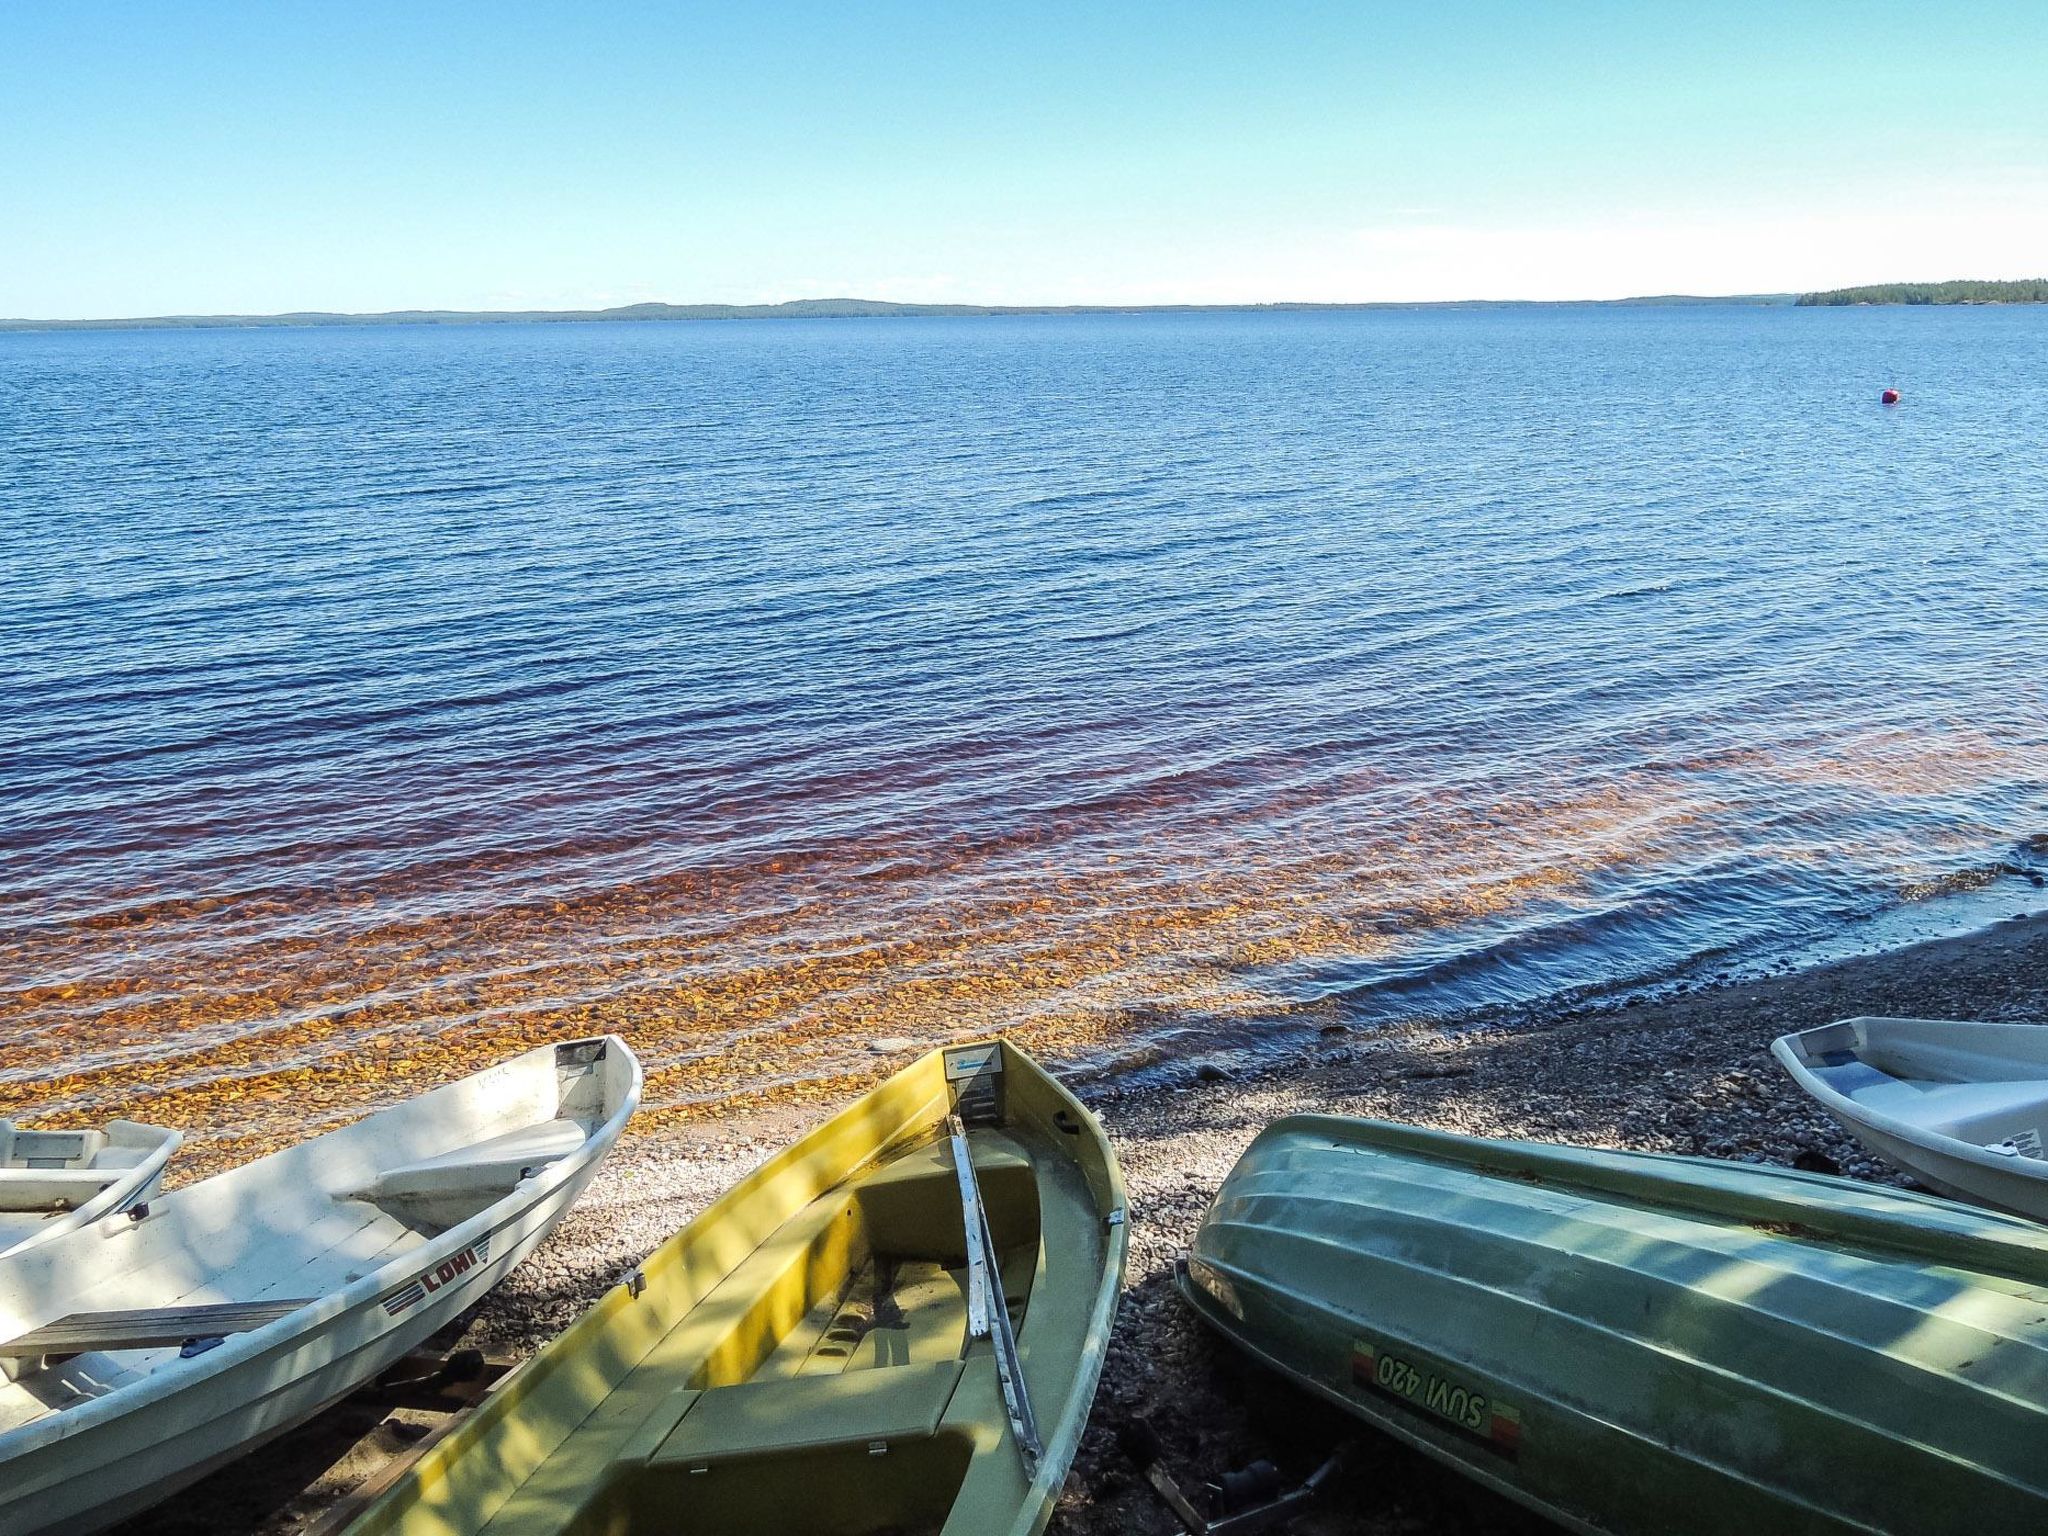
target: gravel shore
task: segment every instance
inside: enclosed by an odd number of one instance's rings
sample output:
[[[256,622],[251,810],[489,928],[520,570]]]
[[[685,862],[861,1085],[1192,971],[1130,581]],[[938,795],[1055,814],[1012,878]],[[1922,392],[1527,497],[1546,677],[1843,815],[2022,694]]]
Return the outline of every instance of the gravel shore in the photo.
[[[1264,1457],[1303,1473],[1357,1426],[1240,1366],[1184,1313],[1170,1286],[1171,1267],[1221,1179],[1257,1130],[1279,1114],[1314,1111],[1387,1118],[1477,1134],[1718,1156],[1778,1164],[1825,1159],[1853,1176],[1893,1180],[1790,1084],[1766,1053],[1775,1035],[1858,1013],[2048,1021],[2048,916],[2032,916],[1962,937],[1621,1007],[1543,1010],[1456,1032],[1422,1023],[1370,1034],[1332,1028],[1295,1054],[1242,1073],[1215,1066],[1179,1086],[1100,1083],[1084,1093],[1110,1130],[1130,1188],[1134,1216],[1128,1285],[1090,1429],[1053,1528],[1070,1536],[1170,1532],[1179,1528],[1117,1447],[1117,1427],[1140,1415],[1152,1421],[1185,1483]],[[499,1289],[474,1320],[465,1341],[499,1353],[523,1355],[568,1324],[598,1293],[756,1162],[803,1130],[810,1113],[769,1110],[628,1139],[553,1238]],[[265,1453],[260,1477],[245,1463],[215,1476],[164,1511],[126,1527],[126,1533],[300,1532],[319,1508],[364,1476],[395,1440],[343,1407]],[[1550,1528],[1383,1437],[1371,1436],[1317,1512],[1293,1528],[1304,1533],[1528,1532]]]

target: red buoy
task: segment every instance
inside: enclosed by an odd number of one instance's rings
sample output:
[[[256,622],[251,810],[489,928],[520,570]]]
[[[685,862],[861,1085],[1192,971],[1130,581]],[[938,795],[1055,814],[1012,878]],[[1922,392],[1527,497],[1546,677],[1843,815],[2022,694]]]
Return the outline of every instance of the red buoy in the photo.
[[[1885,405],[1895,405],[1900,403],[1901,397],[1900,391],[1893,387],[1886,387],[1881,394],[1881,403]]]

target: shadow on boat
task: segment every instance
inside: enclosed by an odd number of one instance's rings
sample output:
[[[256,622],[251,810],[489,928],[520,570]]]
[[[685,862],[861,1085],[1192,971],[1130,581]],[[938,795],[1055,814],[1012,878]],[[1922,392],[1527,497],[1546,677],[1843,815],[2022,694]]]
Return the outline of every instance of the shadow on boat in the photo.
[[[325,1514],[417,1444],[450,1414],[471,1407],[475,1393],[461,1390],[474,1377],[463,1356],[483,1365],[475,1341],[482,1306],[440,1331],[374,1381],[238,1459],[226,1463],[161,1504],[108,1529],[107,1536],[218,1536],[224,1532],[275,1536],[312,1530]],[[608,1277],[588,1272],[528,1294],[529,1306],[578,1314]],[[507,1369],[503,1362],[484,1368],[490,1380]],[[434,1373],[437,1365],[448,1378],[446,1391]]]

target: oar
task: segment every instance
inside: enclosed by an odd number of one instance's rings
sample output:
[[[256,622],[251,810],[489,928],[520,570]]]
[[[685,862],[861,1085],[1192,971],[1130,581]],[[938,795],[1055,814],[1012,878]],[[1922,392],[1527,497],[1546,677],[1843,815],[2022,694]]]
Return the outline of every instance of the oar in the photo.
[[[1034,1472],[1043,1450],[1017,1352],[1015,1339],[996,1267],[995,1250],[964,1127],[957,1116],[949,1116],[948,1125],[961,1198],[968,1264],[969,1336],[991,1338],[999,1380],[1013,1437],[1028,1472]]]

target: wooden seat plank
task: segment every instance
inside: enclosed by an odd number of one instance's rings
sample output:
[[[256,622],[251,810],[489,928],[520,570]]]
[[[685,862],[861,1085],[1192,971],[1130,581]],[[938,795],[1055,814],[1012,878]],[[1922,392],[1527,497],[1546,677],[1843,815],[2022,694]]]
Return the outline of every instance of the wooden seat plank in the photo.
[[[307,1305],[316,1297],[256,1302],[226,1302],[179,1307],[74,1313],[9,1340],[0,1341],[0,1358],[19,1358],[178,1346],[189,1339],[252,1331]]]

